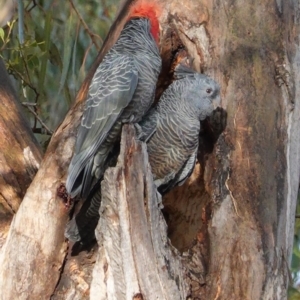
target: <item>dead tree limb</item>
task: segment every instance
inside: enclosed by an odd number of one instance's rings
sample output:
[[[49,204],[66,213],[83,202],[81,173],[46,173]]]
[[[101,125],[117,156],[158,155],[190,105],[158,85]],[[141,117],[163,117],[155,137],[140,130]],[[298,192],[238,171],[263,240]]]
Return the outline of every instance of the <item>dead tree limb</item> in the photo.
[[[99,247],[97,259],[93,273],[93,280],[91,284],[91,299],[133,299],[139,295],[147,299],[185,299],[187,295],[187,288],[184,281],[184,269],[181,263],[179,252],[172,247],[167,237],[167,226],[161,212],[161,197],[156,191],[148,161],[146,145],[136,140],[133,128],[126,126],[123,131],[120,156],[116,167],[108,170],[102,183],[102,192],[101,217],[96,231]]]
[[[42,157],[40,147],[33,134],[27,120],[25,118],[20,103],[19,103],[2,60],[0,60],[0,141],[0,231],[0,248],[1,248],[6,236],[12,217],[17,211],[26,191],[37,171]]]

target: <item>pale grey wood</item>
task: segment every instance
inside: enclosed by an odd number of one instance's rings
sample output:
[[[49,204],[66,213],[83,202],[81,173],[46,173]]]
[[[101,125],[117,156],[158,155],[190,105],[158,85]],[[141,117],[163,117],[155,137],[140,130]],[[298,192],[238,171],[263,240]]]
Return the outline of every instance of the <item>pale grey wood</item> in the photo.
[[[47,152],[36,176],[28,189],[19,209],[12,222],[7,239],[0,253],[0,291],[1,289],[0,299],[6,300],[15,299],[49,299],[53,293],[57,282],[60,276],[62,266],[67,250],[67,245],[64,238],[64,229],[68,216],[68,211],[65,207],[63,201],[57,194],[57,190],[67,169],[67,163],[70,159],[72,154],[72,147],[74,143],[75,128],[69,125],[79,120],[80,113],[71,111],[65,121],[65,125],[56,131],[53,136]]]
[[[93,273],[93,278],[91,286],[91,299],[131,299],[138,294],[142,294],[145,299],[184,299],[187,295],[187,288],[184,282],[184,271],[179,253],[171,245],[167,237],[167,227],[161,212],[161,197],[156,191],[149,166],[145,144],[140,142],[135,139],[133,127],[124,126],[122,135],[121,150],[117,166],[108,170],[102,183],[102,197],[100,221],[96,230],[96,234],[100,248]]]

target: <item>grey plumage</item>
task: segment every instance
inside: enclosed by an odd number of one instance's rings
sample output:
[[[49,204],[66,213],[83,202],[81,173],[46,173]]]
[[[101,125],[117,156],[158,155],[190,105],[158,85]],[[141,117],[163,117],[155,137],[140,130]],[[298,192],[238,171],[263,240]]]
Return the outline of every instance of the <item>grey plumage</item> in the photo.
[[[106,160],[114,144],[120,137],[122,124],[126,122],[138,122],[152,105],[154,98],[155,87],[161,66],[161,60],[156,43],[151,33],[151,24],[148,18],[135,18],[128,21],[123,29],[117,42],[106,55],[96,71],[91,83],[76,141],[74,154],[69,167],[66,188],[72,198],[79,194],[84,198],[87,197],[95,181],[102,177]]]
[[[161,67],[161,60],[156,42],[153,35],[153,25],[155,12],[151,20],[146,17],[136,17],[129,20],[125,25],[116,43],[106,55],[96,71],[90,86],[81,122],[78,131],[74,154],[69,167],[66,188],[72,198],[79,194],[83,197],[85,201],[79,213],[69,222],[65,231],[65,236],[72,241],[88,241],[92,238],[99,216],[98,212],[101,199],[100,181],[106,168],[115,162],[116,156],[113,150],[120,136],[122,124],[126,122],[139,122],[153,103],[156,83]]]
[[[102,178],[96,182],[88,196],[85,200],[82,206],[79,211],[68,223],[65,230],[65,237],[74,242],[81,241],[82,244],[87,244],[95,238],[94,231],[97,225],[99,218],[99,211],[101,200],[101,184]],[[120,149],[120,145],[116,144],[107,159],[103,169],[106,170],[107,168],[115,166],[117,162],[118,156]]]
[[[65,237],[74,242],[81,241],[82,244],[87,244],[93,240],[95,236],[94,235],[94,231],[97,225],[99,218],[99,211],[101,200],[101,192],[100,181],[94,187],[94,192],[90,193],[92,199],[86,199],[77,215],[72,219],[68,223],[65,230]]]
[[[173,187],[177,185],[181,185],[191,174],[194,168],[196,160],[198,148],[198,140],[200,129],[200,121],[211,115],[214,109],[219,103],[220,99],[219,94],[219,85],[212,79],[205,75],[194,72],[188,68],[180,65],[176,68],[175,74],[176,79],[162,95],[156,108],[151,109],[138,126],[142,140],[146,142],[149,156],[149,160],[156,185],[161,193],[165,193]],[[86,236],[93,237],[95,225],[92,231],[88,224],[97,224],[99,217],[99,208],[101,200],[101,195],[97,194],[85,208],[81,209],[78,219],[73,221],[73,227],[77,228],[75,240],[83,240]],[[85,219],[83,223],[80,218]]]
[[[157,186],[160,192],[164,193],[176,185],[184,184],[185,179],[189,177],[194,167],[196,160],[198,148],[198,140],[200,129],[200,121],[211,115],[215,107],[220,104],[219,86],[214,80],[205,75],[194,72],[186,67],[179,65],[175,71],[176,79],[163,94],[156,108],[149,112],[147,116],[139,123],[142,131],[147,133],[144,139],[147,139],[147,134],[151,135],[147,145],[149,156],[149,160],[154,178]]]

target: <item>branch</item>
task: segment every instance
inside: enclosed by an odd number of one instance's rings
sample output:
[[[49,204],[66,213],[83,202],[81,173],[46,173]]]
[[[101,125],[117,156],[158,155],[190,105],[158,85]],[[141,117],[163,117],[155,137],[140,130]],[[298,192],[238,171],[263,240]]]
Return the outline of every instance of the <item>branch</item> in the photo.
[[[36,103],[34,103],[22,102],[22,105],[26,107],[35,117],[40,123],[41,125],[45,130],[46,131],[42,131],[42,130],[39,132],[40,131],[36,129],[38,128],[34,128],[34,131],[35,133],[44,133],[48,135],[52,135],[53,133],[54,132],[47,127],[47,126],[38,115],[31,106],[36,107]]]
[[[70,3],[72,7],[76,13],[80,21],[90,37],[95,46],[98,52],[101,48],[98,44],[95,38],[96,37],[98,38],[103,42],[100,36],[93,33],[89,28],[76,8],[72,0],[69,0]]]
[[[91,299],[135,299],[133,295],[142,295],[142,299],[164,299],[169,300],[186,299],[187,295],[186,272],[178,251],[171,245],[167,235],[167,226],[161,211],[161,197],[156,190],[148,161],[146,145],[136,140],[132,125],[124,125],[122,133],[121,150],[117,166],[106,171],[104,180],[102,184],[102,201],[100,211],[101,215],[96,232],[99,247],[97,260],[94,267],[90,296]]]

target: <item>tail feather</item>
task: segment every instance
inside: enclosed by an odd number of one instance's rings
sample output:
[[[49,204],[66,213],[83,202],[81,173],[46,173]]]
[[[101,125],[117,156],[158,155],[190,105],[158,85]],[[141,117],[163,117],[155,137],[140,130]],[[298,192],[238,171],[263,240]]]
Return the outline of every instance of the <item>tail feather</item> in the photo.
[[[95,229],[98,223],[99,217],[99,211],[101,200],[101,189],[99,181],[94,187],[86,201],[85,201],[77,215],[70,220],[67,225],[65,231],[65,237],[74,243],[79,241],[84,244],[88,243],[94,239],[95,239]]]
[[[102,176],[100,179],[92,178],[89,184],[94,187],[88,192],[88,196],[84,202],[78,213],[67,225],[65,232],[65,237],[74,242],[78,242],[79,241],[83,244],[87,244],[92,241],[95,237],[95,229],[98,223],[100,217],[99,212],[101,201],[101,182],[103,178]],[[120,149],[120,145],[118,142],[114,147],[113,151],[109,154],[104,166],[103,170],[116,165],[118,156]],[[87,184],[82,179],[83,184]],[[85,177],[82,174],[81,177]]]
[[[79,231],[77,226],[76,219],[74,218],[67,223],[64,234],[67,239],[73,242],[75,242],[80,241],[81,237],[80,238]]]
[[[93,164],[93,159],[90,159],[90,160],[85,167],[83,171],[82,186],[81,193],[81,197],[86,198],[87,198],[90,192],[92,184],[93,178],[92,172]]]

